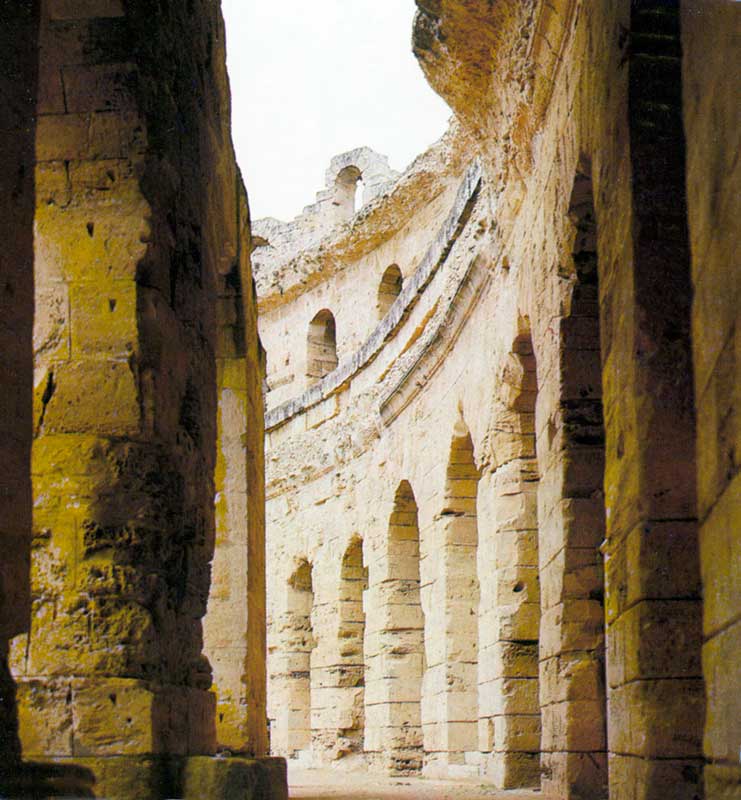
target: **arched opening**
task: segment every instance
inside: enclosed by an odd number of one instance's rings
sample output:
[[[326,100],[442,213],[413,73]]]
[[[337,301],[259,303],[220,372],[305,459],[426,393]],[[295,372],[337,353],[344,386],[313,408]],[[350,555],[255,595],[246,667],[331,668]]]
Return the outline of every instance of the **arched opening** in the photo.
[[[477,573],[477,555],[478,537],[476,508],[479,473],[474,460],[474,451],[470,433],[460,417],[453,432],[448,461],[443,506],[438,516],[441,576],[437,598],[445,646],[436,649],[429,662],[426,689],[437,712],[434,717],[436,731],[431,738],[430,761],[438,762],[442,770],[469,768],[476,773],[478,756],[478,637],[479,585]]]
[[[314,605],[313,571],[310,563],[304,558],[296,567],[290,576],[286,585],[284,613],[278,623],[278,635],[275,644],[271,649],[270,703],[271,709],[271,750],[274,755],[308,760],[311,748],[311,658],[316,643],[313,634],[312,613]]]
[[[370,608],[375,611],[372,617],[369,613],[366,654],[368,670],[366,690],[366,751],[370,762],[392,773],[401,774],[417,771],[423,766],[423,751],[421,716],[422,679],[426,668],[425,651],[425,624],[420,599],[420,549],[417,506],[411,485],[403,480],[397,490],[389,520],[386,547],[371,566]]]
[[[339,604],[339,626],[338,633],[340,662],[339,667],[340,679],[336,703],[341,715],[337,741],[338,756],[363,751],[365,727],[365,623],[364,596],[368,586],[368,571],[364,564],[362,540],[358,537],[354,537],[344,554],[341,565]]]
[[[324,309],[316,314],[309,326],[307,346],[307,377],[310,386],[337,368],[338,363],[336,340],[336,327],[334,315],[328,310]]]
[[[363,184],[361,171],[355,166],[344,167],[338,174],[335,183],[335,195],[333,203],[336,208],[338,221],[344,221],[351,218],[359,209],[362,205],[362,198]]]
[[[403,277],[400,269],[397,264],[393,264],[385,270],[378,289],[377,306],[378,318],[383,319],[401,292],[403,283]]]
[[[483,532],[479,542],[479,574],[481,578],[481,593],[479,673],[479,743],[483,758],[483,770],[500,789],[539,786],[541,725],[539,703],[538,656],[540,616],[540,592],[538,576],[538,524],[537,501],[538,476],[535,429],[535,409],[537,394],[537,367],[527,319],[523,319],[500,378],[499,404],[493,418],[492,469],[480,479],[478,497],[479,529]],[[493,569],[495,578],[487,580]]]

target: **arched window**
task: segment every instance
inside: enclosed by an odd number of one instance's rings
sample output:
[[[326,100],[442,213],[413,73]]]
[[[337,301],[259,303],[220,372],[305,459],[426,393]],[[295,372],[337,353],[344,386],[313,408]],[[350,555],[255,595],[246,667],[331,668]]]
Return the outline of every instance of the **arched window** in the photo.
[[[334,316],[329,310],[325,309],[316,314],[309,326],[307,348],[307,376],[309,385],[312,385],[331,372],[337,367],[338,362],[336,348],[336,328]]]
[[[338,173],[335,184],[335,195],[334,204],[337,208],[337,219],[341,221],[350,219],[362,204],[362,176],[360,170],[354,166],[349,166],[344,168]]]
[[[388,267],[384,273],[379,286],[377,302],[378,318],[383,319],[388,312],[395,300],[401,292],[403,281],[403,277],[400,268],[395,263]]]

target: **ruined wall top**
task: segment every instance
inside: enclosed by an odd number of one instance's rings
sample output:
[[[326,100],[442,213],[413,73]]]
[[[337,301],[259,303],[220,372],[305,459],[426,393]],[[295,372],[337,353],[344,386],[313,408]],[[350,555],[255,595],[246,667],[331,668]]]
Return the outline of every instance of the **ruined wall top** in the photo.
[[[401,174],[389,167],[388,158],[364,146],[334,156],[325,173],[325,188],[318,192],[314,203],[305,207],[302,213],[291,221],[286,222],[270,217],[253,222],[253,245],[258,249],[270,244],[271,254],[266,260],[263,253],[258,253],[257,261],[269,269],[271,264],[279,263],[312,245],[337,226],[349,220],[365,206],[390,188]]]
[[[341,154],[333,158],[326,172],[327,189],[318,192],[317,201],[291,222],[284,222],[270,217],[252,222],[252,264],[262,313],[291,302],[318,284],[332,281],[345,266],[367,256],[400,231],[435,198],[456,187],[470,163],[472,146],[464,131],[453,121],[447,132],[409,165],[402,174],[390,169],[386,158],[365,147]],[[358,194],[356,207],[353,211],[346,205],[344,216],[338,213],[342,196],[340,189],[347,189],[348,181]],[[358,173],[363,183],[362,201],[357,187]]]

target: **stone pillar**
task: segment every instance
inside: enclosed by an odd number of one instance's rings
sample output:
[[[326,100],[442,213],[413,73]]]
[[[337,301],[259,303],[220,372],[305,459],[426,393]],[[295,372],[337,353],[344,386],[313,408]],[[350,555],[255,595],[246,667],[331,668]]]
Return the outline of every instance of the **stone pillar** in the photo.
[[[425,742],[428,773],[446,775],[477,774],[478,768],[478,629],[479,589],[477,575],[477,533],[476,504],[478,472],[474,463],[471,439],[464,423],[460,419],[452,441],[443,508],[434,520],[435,540],[439,548],[436,558],[441,570],[435,587],[439,604],[439,629],[431,622],[431,629],[439,631],[437,644],[431,648],[426,680],[435,721]]]
[[[702,735],[705,702],[701,663],[702,619],[696,502],[695,428],[690,326],[692,294],[686,207],[679,4],[649,1],[631,4],[628,109],[631,181],[628,251],[624,278],[601,291],[602,320],[612,326],[605,348],[605,418],[608,430],[606,485],[608,517],[606,554],[610,769],[611,800],[697,797],[702,792]]]
[[[425,669],[425,622],[420,600],[420,544],[416,502],[410,485],[404,480],[398,488],[387,534],[380,549],[369,557],[369,584],[366,607],[366,672],[365,709],[366,723],[365,746],[369,763],[393,774],[401,774],[418,771],[423,764],[421,713],[422,682]]]
[[[741,650],[741,620],[738,613],[738,599],[741,595],[741,320],[741,276],[737,261],[738,237],[738,188],[732,177],[737,149],[738,125],[735,104],[728,102],[738,86],[737,72],[728,68],[736,52],[735,38],[739,23],[739,4],[729,2],[709,4],[698,0],[682,2],[683,91],[684,124],[687,135],[687,194],[693,282],[692,330],[697,424],[697,461],[699,534],[704,608],[702,657],[707,703],[704,733],[705,797],[733,797],[741,792],[741,766],[738,753],[741,742],[741,682],[738,655]]]
[[[312,626],[312,611],[314,602],[312,567],[307,561],[302,561],[287,578],[283,595],[270,626],[271,638],[269,650],[270,686],[269,710],[271,722],[271,752],[275,755],[309,760],[311,745],[311,656],[315,643]]]
[[[200,2],[195,9],[103,0],[70,3],[48,0],[42,4],[39,114],[36,135],[35,281],[37,317],[35,323],[36,371],[32,469],[34,494],[31,632],[17,650],[23,754],[32,759],[74,760],[96,773],[96,792],[111,798],[156,798],[178,794],[184,757],[213,753],[216,741],[210,668],[202,653],[201,618],[205,613],[214,540],[214,479],[216,444],[216,276],[223,271],[224,242],[236,243],[236,179],[229,139],[223,59],[221,20],[215,3]]]
[[[311,612],[312,650],[310,654],[310,697],[311,761],[313,765],[327,764],[339,757],[344,747],[341,741],[343,737],[342,721],[351,722],[349,718],[337,704],[336,688],[339,682],[340,662],[340,651],[339,632],[341,623],[338,605],[338,591],[342,557],[338,554],[330,558],[328,548],[320,550],[322,558],[317,556],[313,570],[314,580],[313,606]]]
[[[339,575],[327,575],[327,589],[337,587],[336,603],[328,602],[327,607],[333,611],[326,620],[316,622],[322,625],[319,635],[320,646],[314,654],[312,697],[313,716],[312,753],[314,763],[329,763],[354,754],[362,754],[364,747],[365,719],[365,677],[366,671],[364,658],[365,626],[364,598],[367,591],[367,570],[364,565],[362,539],[354,536],[341,558]]]
[[[33,299],[33,249],[35,108],[37,88],[38,8],[34,2],[0,3],[0,178],[0,318],[0,794],[4,794],[17,769],[20,752],[17,730],[15,686],[8,670],[8,643],[11,637],[28,629],[29,587],[28,582],[32,508],[30,470],[33,356],[32,351]]]
[[[535,457],[534,410],[537,388],[535,360],[528,335],[516,341],[513,355],[507,361],[501,381],[502,395],[508,401],[495,416],[492,471],[481,478],[478,489],[477,513],[479,530],[479,574],[481,589],[481,607],[479,629],[479,742],[484,758],[483,771],[498,787],[506,789],[540,785],[540,714],[538,696],[538,650],[540,599],[538,575],[537,466]]]
[[[267,754],[266,699],[266,656],[264,470],[264,440],[262,378],[264,374],[263,356],[257,335],[255,301],[253,294],[250,262],[249,214],[242,184],[238,187],[239,205],[239,236],[232,266],[220,279],[218,306],[217,367],[218,401],[217,455],[215,482],[216,537],[208,611],[204,621],[204,648],[214,671],[214,689],[217,699],[216,719],[218,748],[223,751],[260,756]]]
[[[604,628],[603,583],[600,547],[604,537],[604,502],[602,492],[604,464],[599,378],[599,350],[571,350],[568,333],[571,323],[565,319],[558,339],[561,379],[553,378],[563,393],[554,406],[542,408],[544,421],[537,438],[538,461],[541,468],[538,510],[541,605],[540,650],[540,692],[542,721],[543,789],[551,797],[596,798],[605,796],[607,783],[606,760],[604,680]],[[584,373],[566,367],[571,358],[582,365]],[[547,373],[542,387],[549,383]]]

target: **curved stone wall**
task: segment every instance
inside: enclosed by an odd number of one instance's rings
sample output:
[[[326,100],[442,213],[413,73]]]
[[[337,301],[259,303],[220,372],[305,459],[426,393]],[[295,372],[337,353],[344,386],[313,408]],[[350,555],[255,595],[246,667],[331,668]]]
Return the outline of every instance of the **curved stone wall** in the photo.
[[[307,760],[449,775],[480,774],[502,787],[541,786],[547,796],[565,798],[697,797],[702,790],[704,681],[728,687],[717,671],[703,674],[698,530],[695,505],[695,432],[690,323],[691,292],[682,129],[679,16],[668,4],[499,3],[420,0],[414,44],[424,72],[459,117],[454,133],[419,159],[438,171],[421,191],[422,175],[414,164],[389,191],[311,248],[263,260],[260,277],[261,335],[268,351],[267,503],[270,712],[275,751]],[[310,565],[313,586],[308,664],[296,671],[276,657],[285,647],[286,587],[299,564]],[[306,391],[301,364],[308,321],[323,307],[337,319],[338,369]],[[360,540],[367,584],[350,639],[355,650],[362,634],[365,669],[347,661],[345,556]],[[380,325],[372,316],[375,293],[389,264],[401,266],[403,289]],[[730,786],[735,779],[721,756],[729,724],[716,716],[705,723],[717,763],[708,780]],[[286,688],[301,680],[309,732],[294,748]],[[395,199],[407,188],[416,198],[406,214]]]

